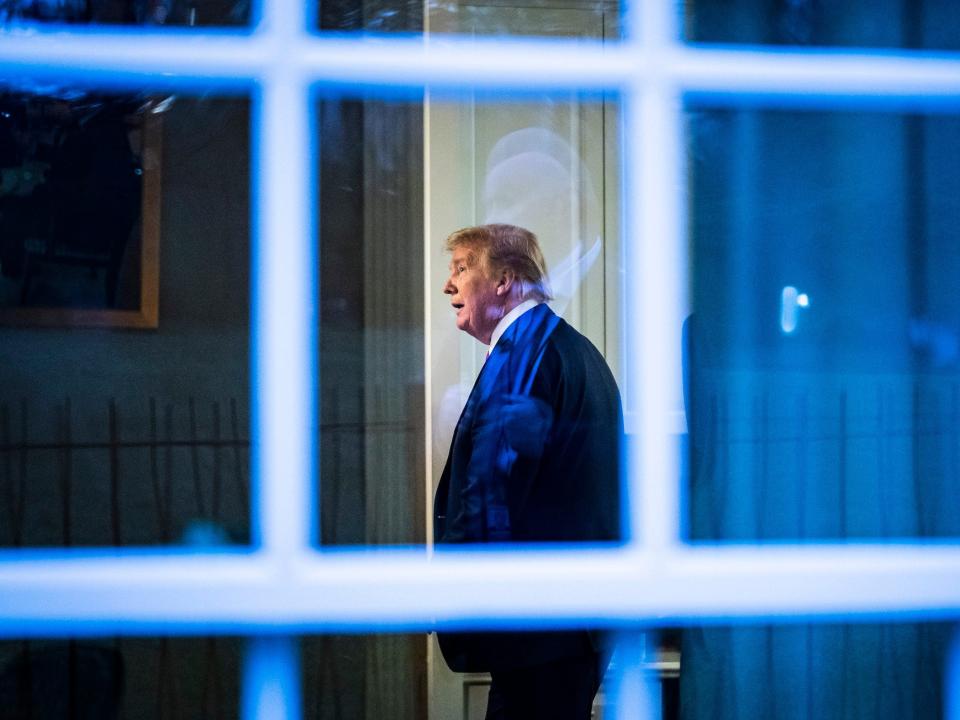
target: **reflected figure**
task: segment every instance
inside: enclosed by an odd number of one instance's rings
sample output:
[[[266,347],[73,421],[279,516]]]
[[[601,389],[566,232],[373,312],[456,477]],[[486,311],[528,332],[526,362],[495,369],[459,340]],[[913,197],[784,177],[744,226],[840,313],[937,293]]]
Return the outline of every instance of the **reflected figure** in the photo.
[[[455,310],[457,327],[491,348],[457,424],[434,504],[435,541],[441,544],[559,541],[614,541],[620,538],[619,488],[623,426],[620,396],[612,375],[598,349],[546,306],[550,297],[543,256],[535,236],[521,227],[502,224],[458,230],[447,239],[451,272],[443,288]],[[458,672],[490,671],[492,678],[487,718],[538,718],[587,720],[607,662],[600,634],[586,631],[442,634],[437,637],[448,665]]]
[[[554,131],[544,127],[528,127],[505,134],[489,152],[483,190],[483,201],[486,223],[506,223],[533,229],[548,247],[570,247],[564,257],[552,263],[549,279],[554,311],[561,316],[579,290],[584,279],[599,257],[602,246],[602,204],[581,156],[568,142]]]

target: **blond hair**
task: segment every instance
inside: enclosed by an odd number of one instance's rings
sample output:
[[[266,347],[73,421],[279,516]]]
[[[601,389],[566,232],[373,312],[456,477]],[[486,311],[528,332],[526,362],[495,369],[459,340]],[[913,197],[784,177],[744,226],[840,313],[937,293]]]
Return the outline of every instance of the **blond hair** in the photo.
[[[507,224],[487,224],[458,230],[448,236],[445,243],[446,251],[451,252],[457,248],[465,248],[480,265],[487,276],[492,278],[504,271],[510,270],[522,281],[523,297],[545,302],[553,299],[548,283],[545,259],[535,235],[524,228]]]

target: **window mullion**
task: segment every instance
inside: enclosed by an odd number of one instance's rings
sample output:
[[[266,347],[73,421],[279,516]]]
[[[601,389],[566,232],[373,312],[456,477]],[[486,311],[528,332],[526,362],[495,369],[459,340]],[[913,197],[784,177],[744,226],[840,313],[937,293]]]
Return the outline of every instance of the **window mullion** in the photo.
[[[272,70],[258,98],[254,130],[258,140],[255,154],[256,212],[254,320],[255,354],[253,380],[254,410],[254,476],[252,504],[254,536],[267,551],[289,556],[308,551],[312,534],[316,399],[315,386],[316,262],[311,181],[315,174],[312,164],[311,109],[307,86],[292,68],[279,67]]]

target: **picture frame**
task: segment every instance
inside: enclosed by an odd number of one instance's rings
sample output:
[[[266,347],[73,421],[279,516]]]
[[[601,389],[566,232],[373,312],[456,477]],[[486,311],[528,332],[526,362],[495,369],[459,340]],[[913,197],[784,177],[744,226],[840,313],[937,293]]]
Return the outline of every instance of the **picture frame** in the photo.
[[[159,298],[162,119],[165,100],[138,96],[18,96],[0,95],[0,325],[24,327],[155,329],[159,326]]]

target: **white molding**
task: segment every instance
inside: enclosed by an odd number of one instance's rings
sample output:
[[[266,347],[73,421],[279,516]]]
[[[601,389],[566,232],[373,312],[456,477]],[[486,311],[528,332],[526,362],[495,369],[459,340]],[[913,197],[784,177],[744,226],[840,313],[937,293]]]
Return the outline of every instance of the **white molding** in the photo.
[[[278,36],[264,32],[210,31],[203,33],[168,30],[141,33],[99,30],[65,32],[62,27],[34,27],[27,30],[0,30],[0,65],[25,74],[55,75],[66,81],[113,84],[117,82],[214,87],[267,78],[280,68],[304,82],[331,82],[348,85],[420,86],[429,83],[450,87],[481,86],[520,90],[534,87],[624,89],[636,79],[673,83],[682,91],[774,95],[784,99],[797,94],[806,103],[838,107],[899,97],[934,105],[946,99],[960,102],[960,52],[834,50],[822,49],[786,50],[673,45],[647,49],[638,44],[555,39],[473,38],[432,35],[427,43],[423,38],[398,36],[290,34]]]
[[[15,553],[5,553],[0,566],[0,636],[83,634],[206,633],[245,630],[254,632],[379,631],[465,627],[600,624],[682,624],[712,619],[770,618],[784,620],[888,615],[960,617],[960,551],[959,547],[878,544],[793,547],[684,547],[659,553],[591,549],[582,551],[438,552],[428,559],[424,550],[347,551],[276,559],[260,554],[224,553],[212,556],[176,556],[130,552],[117,556],[9,560]]]

